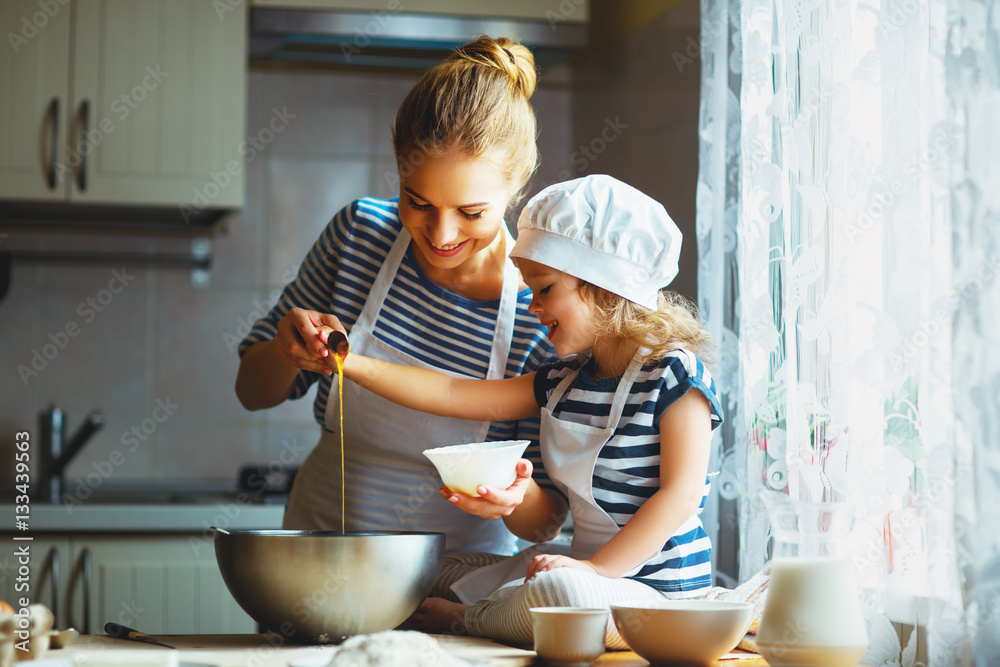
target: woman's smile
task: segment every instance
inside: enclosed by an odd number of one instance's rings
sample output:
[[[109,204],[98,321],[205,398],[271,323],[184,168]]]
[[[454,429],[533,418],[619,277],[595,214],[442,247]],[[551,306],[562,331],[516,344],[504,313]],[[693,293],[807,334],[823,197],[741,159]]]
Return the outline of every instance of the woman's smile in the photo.
[[[428,243],[432,251],[437,255],[441,257],[451,257],[459,253],[469,240],[448,244],[440,247],[428,238]]]

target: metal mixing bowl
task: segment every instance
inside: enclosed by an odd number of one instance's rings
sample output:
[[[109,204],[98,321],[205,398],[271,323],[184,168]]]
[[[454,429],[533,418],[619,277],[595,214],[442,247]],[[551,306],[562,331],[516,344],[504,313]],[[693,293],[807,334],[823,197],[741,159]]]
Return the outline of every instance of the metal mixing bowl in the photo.
[[[291,641],[329,643],[354,635],[392,629],[412,614],[427,595],[440,569],[445,547],[444,533],[303,531],[287,530],[216,530],[215,549],[221,573],[230,592],[243,609],[261,625]]]

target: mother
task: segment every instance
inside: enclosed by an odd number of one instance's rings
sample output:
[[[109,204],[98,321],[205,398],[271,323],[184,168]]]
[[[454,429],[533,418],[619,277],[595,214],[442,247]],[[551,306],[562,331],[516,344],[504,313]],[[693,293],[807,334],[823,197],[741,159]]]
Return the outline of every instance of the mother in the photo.
[[[341,478],[338,404],[325,345],[328,327],[347,331],[352,350],[375,357],[470,377],[497,378],[528,373],[552,352],[543,328],[527,308],[531,298],[508,254],[513,244],[503,220],[537,165],[535,116],[529,102],[537,80],[533,58],[528,48],[507,40],[481,37],[424,74],[399,107],[392,138],[401,182],[398,200],[358,199],[336,214],[305,257],[296,279],[286,286],[277,305],[256,324],[241,345],[236,391],[244,407],[256,411],[302,396],[315,381],[319,383],[313,410],[322,435],[296,478],[284,519],[285,529],[341,529]],[[343,388],[347,530],[421,530],[446,532],[448,551],[512,553],[515,540],[502,521],[486,519],[502,515],[503,489],[485,502],[463,497],[462,507],[482,505],[481,517],[459,511],[438,493],[439,477],[421,453],[424,448],[490,439],[528,438],[534,441],[527,454],[545,494],[555,494],[540,464],[536,423],[482,422],[428,416],[396,406],[352,384]],[[559,511],[562,499],[552,495],[552,508]]]

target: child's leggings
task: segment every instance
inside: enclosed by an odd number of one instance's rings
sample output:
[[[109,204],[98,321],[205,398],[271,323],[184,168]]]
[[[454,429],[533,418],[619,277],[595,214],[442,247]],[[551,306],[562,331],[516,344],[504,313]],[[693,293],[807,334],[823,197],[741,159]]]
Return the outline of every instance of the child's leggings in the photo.
[[[612,604],[634,601],[661,600],[668,596],[645,584],[626,578],[612,579],[569,567],[539,573],[528,582],[518,581],[507,584],[488,597],[473,604],[466,613],[465,624],[470,635],[529,645],[533,642],[532,620],[529,609],[533,607],[558,606],[570,606],[607,609]],[[447,594],[442,589],[447,580],[454,581],[473,568],[465,561],[473,559],[478,567],[503,558],[485,554],[448,554],[441,575],[430,595],[443,597]],[[609,615],[605,643],[608,648],[628,649]],[[704,592],[681,593],[681,597],[697,597]]]
[[[466,613],[465,622],[470,635],[487,637],[515,643],[531,644],[533,640],[532,620],[529,608],[551,606],[608,609],[611,604],[664,599],[665,595],[650,586],[630,579],[620,578],[612,579],[574,568],[558,568],[538,573],[526,582],[512,582],[502,587],[488,597],[472,605]],[[605,635],[605,646],[614,649],[628,649],[609,614]]]

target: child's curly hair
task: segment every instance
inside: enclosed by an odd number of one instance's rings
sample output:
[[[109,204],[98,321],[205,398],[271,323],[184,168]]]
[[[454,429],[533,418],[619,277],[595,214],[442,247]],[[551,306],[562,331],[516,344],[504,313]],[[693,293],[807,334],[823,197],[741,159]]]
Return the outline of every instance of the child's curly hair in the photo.
[[[594,305],[597,312],[596,331],[599,335],[624,338],[650,350],[642,362],[647,363],[661,360],[668,353],[682,347],[698,355],[706,364],[710,363],[711,344],[710,337],[699,321],[695,305],[678,293],[663,290],[658,294],[657,310],[650,310],[609,291],[582,280],[578,284],[582,297]]]

